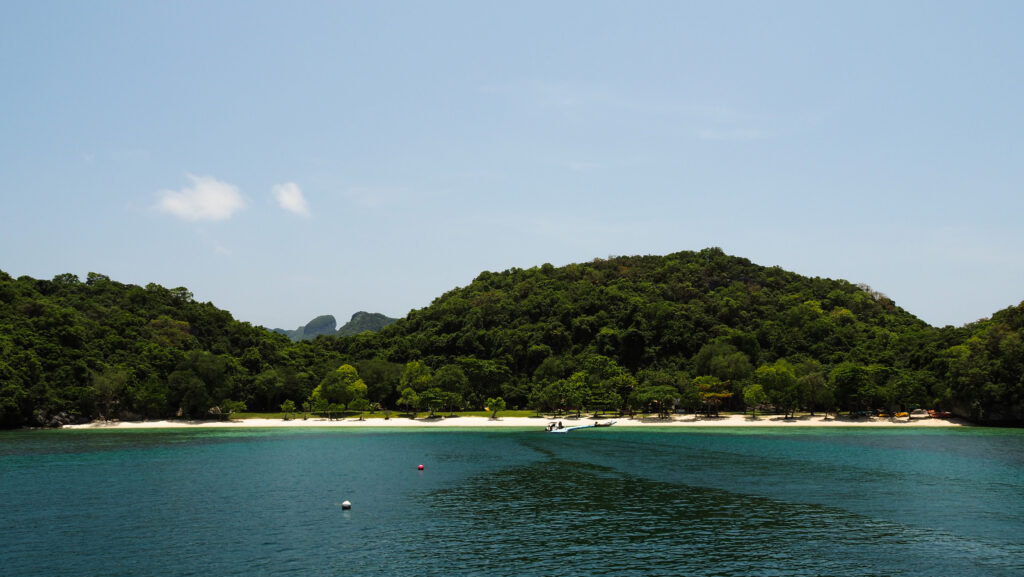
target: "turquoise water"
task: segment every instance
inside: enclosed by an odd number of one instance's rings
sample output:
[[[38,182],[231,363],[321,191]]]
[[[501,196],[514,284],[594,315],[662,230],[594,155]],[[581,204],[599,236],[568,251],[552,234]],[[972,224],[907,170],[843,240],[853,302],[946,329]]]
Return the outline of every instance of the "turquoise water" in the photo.
[[[1024,576],[1024,432],[1013,429],[883,430],[843,429],[670,431],[615,428],[552,435],[530,430],[465,430],[451,431],[280,429],[117,431],[33,431],[0,433],[0,574],[11,576],[299,575],[308,576],[373,575],[854,575]],[[354,503],[350,512],[340,509],[344,499]]]

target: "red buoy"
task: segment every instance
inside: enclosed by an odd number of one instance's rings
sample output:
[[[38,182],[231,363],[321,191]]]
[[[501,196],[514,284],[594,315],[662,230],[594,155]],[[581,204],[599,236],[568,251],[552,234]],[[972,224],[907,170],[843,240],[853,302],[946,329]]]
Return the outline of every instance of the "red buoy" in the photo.
[[[418,464],[418,470],[424,470],[424,465],[420,464],[419,466]]]

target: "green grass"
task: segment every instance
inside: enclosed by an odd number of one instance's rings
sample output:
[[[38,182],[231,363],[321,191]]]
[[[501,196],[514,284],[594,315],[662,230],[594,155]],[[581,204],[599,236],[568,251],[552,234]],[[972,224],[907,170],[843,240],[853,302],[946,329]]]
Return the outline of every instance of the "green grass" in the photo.
[[[302,420],[304,416],[310,419],[315,419],[324,418],[322,415],[313,413],[304,413],[300,411],[294,413],[274,412],[259,413],[257,412],[247,412],[231,413],[231,420],[262,419],[275,419],[282,420],[287,417],[291,420]],[[358,418],[359,412],[352,412],[346,411],[341,413],[334,413],[332,418],[339,419]],[[380,412],[373,414],[366,412],[363,416],[364,419],[377,418],[382,418],[385,416]],[[398,413],[392,412],[392,417],[395,417]]]
[[[294,413],[272,412],[265,413],[247,412],[232,413],[231,420],[260,419],[277,419],[282,420],[287,416],[292,420],[300,420],[307,414],[309,419],[323,418],[318,414],[299,412]],[[438,411],[435,416],[442,417],[458,417],[462,416],[491,417],[490,411],[463,411],[453,413]],[[537,413],[531,410],[504,410],[499,412],[498,417],[535,417]],[[359,413],[354,411],[346,411],[334,414],[334,418],[347,419],[354,419],[359,417]],[[373,413],[363,412],[363,419],[384,419],[385,415],[380,411]],[[390,418],[409,418],[409,413],[396,411],[390,411]],[[422,411],[415,414],[415,418],[425,418],[429,412]]]

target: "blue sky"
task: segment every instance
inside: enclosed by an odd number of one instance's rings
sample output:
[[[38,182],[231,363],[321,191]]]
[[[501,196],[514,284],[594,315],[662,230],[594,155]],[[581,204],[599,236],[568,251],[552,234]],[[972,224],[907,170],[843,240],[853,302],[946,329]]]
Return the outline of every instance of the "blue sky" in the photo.
[[[343,321],[359,309],[399,317],[489,270],[586,261],[611,255],[658,254],[716,246],[760,264],[870,285],[932,325],[968,323],[1024,300],[1024,113],[1022,2],[364,2],[22,2],[0,4],[0,268],[13,276],[100,272],[124,283],[185,286],[240,319],[271,327],[293,328],[322,313]]]

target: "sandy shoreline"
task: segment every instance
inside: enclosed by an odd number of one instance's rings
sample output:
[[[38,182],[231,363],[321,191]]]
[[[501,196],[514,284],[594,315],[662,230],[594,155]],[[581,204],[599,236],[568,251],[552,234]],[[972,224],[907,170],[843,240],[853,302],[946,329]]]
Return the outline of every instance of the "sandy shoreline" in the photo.
[[[386,420],[381,418],[332,420],[317,418],[285,420],[277,419],[249,419],[218,422],[198,421],[128,421],[96,422],[79,425],[65,425],[63,429],[114,429],[119,430],[177,428],[269,428],[300,427],[371,428],[416,427],[424,429],[461,427],[480,428],[502,427],[543,428],[552,418],[524,417],[510,417],[493,420],[484,417],[458,416],[432,419],[393,418]],[[911,419],[865,418],[849,419],[845,417],[827,419],[821,416],[786,419],[773,415],[759,416],[755,419],[742,415],[730,415],[708,419],[686,415],[667,419],[647,418],[643,419],[607,418],[596,420],[601,422],[616,420],[616,427],[780,427],[870,427],[874,428],[961,427],[970,424],[957,419],[937,419],[931,418]],[[587,417],[579,419],[560,417],[565,427],[595,423],[594,419]]]

